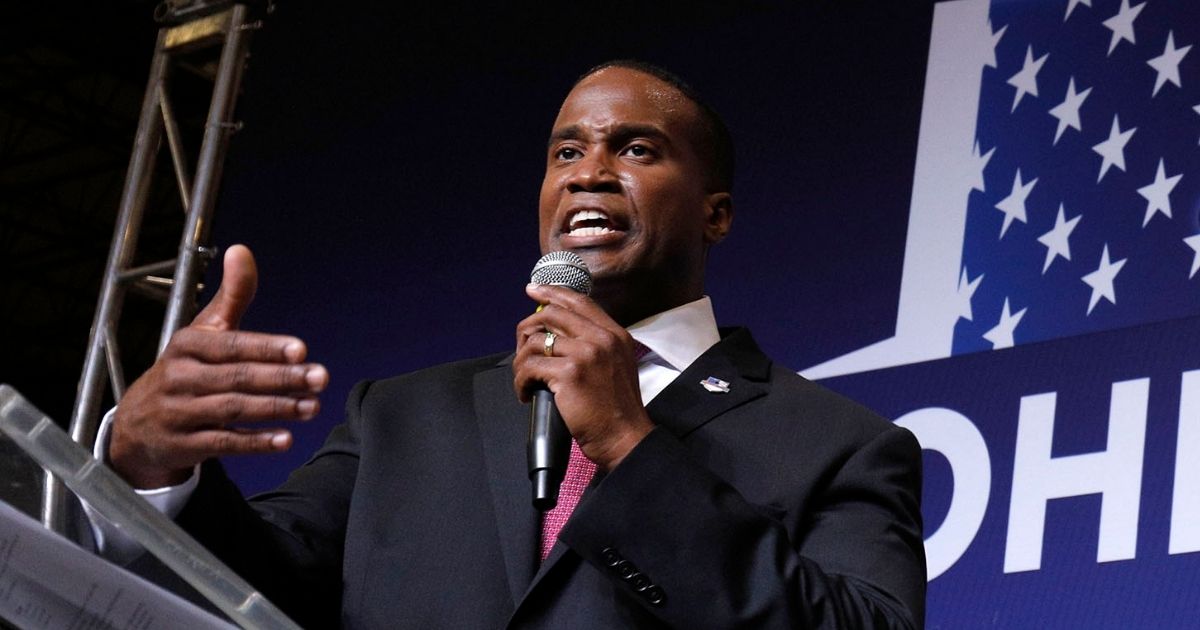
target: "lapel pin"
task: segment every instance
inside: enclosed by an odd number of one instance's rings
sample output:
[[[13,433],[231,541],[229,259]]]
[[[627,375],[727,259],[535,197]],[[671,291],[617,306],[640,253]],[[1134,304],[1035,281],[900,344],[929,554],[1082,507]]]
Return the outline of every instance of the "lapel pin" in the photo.
[[[711,376],[699,382],[708,392],[715,393],[729,393],[730,389],[730,385],[729,382]]]

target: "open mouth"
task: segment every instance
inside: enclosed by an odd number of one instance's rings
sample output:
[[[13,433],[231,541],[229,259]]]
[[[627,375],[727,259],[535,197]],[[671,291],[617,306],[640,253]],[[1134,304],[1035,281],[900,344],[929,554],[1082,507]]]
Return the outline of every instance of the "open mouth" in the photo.
[[[571,236],[597,236],[617,232],[619,228],[606,212],[593,209],[577,210],[569,215],[567,224],[566,235]]]

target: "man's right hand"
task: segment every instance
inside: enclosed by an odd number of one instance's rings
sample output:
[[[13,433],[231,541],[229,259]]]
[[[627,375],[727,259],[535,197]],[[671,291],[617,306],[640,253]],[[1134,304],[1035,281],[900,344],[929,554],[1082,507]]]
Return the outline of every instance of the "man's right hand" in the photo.
[[[320,409],[316,395],[328,385],[328,371],[319,364],[305,363],[306,345],[295,337],[238,331],[239,322],[253,298],[257,284],[257,269],[250,249],[236,244],[225,253],[222,283],[212,301],[197,315],[192,324],[178,331],[153,366],[130,386],[118,407],[112,427],[109,455],[110,466],[135,487],[145,489],[176,485],[186,480],[196,464],[215,456],[285,451],[292,443],[291,433],[284,429],[229,426],[233,423],[312,419]]]

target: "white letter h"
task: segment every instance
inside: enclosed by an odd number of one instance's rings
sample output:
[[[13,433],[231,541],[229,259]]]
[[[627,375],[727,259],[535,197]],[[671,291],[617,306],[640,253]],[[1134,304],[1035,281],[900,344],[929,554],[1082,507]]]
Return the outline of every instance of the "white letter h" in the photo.
[[[1056,392],[1023,397],[1020,405],[1004,569],[1005,574],[1040,569],[1047,500],[1098,493],[1102,494],[1097,561],[1104,562],[1135,558],[1148,398],[1149,378],[1113,383],[1109,417],[1107,451],[1051,458],[1056,400]]]

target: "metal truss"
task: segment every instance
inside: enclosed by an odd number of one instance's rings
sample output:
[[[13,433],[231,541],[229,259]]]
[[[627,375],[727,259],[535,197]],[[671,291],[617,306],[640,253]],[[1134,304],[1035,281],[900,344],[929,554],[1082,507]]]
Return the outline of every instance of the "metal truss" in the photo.
[[[111,388],[113,398],[119,402],[127,383],[117,333],[126,294],[130,290],[167,302],[157,349],[160,353],[172,335],[194,314],[199,278],[214,252],[208,245],[218,185],[230,135],[241,126],[231,119],[247,55],[249,33],[262,24],[249,18],[249,6],[225,0],[168,0],[157,7],[154,18],[165,25],[159,30],[119,205],[119,210],[107,258],[69,429],[72,439],[85,445],[94,444],[106,388]],[[148,204],[156,194],[152,189],[164,138],[179,202],[184,212],[182,233],[174,259],[138,263],[137,250]],[[189,166],[186,137],[171,96],[175,78],[185,72],[211,80],[211,96],[194,169]],[[46,527],[62,532],[68,527],[66,489],[49,474],[45,476],[41,517]]]

